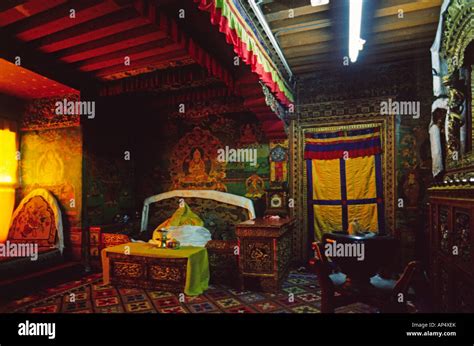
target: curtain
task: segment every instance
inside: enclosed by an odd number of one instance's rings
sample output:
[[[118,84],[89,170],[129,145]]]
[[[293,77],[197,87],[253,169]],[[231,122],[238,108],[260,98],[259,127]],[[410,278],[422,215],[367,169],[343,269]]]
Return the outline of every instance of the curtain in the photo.
[[[308,210],[310,230],[316,239],[321,239],[323,233],[332,231],[341,230],[347,231],[349,223],[357,219],[363,230],[375,232],[383,232],[385,227],[384,222],[383,189],[382,178],[381,141],[379,128],[364,129],[318,133],[306,133],[305,138],[305,156],[308,184]]]
[[[4,242],[7,238],[9,228],[15,200],[15,186],[17,183],[17,171],[18,163],[17,156],[18,144],[17,127],[16,123],[11,121],[0,118],[0,243]]]

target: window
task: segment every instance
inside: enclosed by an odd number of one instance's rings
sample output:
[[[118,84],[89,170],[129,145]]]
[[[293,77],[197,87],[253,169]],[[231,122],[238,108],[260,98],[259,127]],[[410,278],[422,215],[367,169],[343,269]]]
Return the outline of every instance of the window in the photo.
[[[13,211],[15,199],[15,186],[18,182],[17,175],[18,162],[17,157],[17,133],[16,124],[10,121],[0,119],[0,242],[4,242],[7,238],[10,221]]]
[[[16,133],[12,131],[4,129],[0,129],[0,184],[4,185],[5,184],[12,185],[16,184],[17,180],[17,159],[16,157],[17,153],[16,146]]]

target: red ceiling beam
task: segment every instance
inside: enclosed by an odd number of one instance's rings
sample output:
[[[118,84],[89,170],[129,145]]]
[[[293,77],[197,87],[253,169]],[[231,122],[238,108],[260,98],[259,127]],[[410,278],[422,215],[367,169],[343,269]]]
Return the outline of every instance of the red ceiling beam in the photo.
[[[53,52],[57,51],[98,39],[123,32],[131,29],[149,24],[146,20],[138,16],[138,14],[129,7],[124,9],[96,19],[70,28],[47,36],[41,39],[32,42],[34,47],[39,47],[42,51],[49,52]]]
[[[49,14],[53,11],[44,12],[44,18],[35,19],[38,17],[36,16],[31,18],[24,27],[16,30],[16,35],[20,40],[29,41],[43,37],[60,31],[91,20],[105,15],[120,9],[121,7],[114,2],[110,0],[104,2],[100,2],[89,0],[84,0],[80,2],[68,3],[55,8],[62,8],[53,15],[53,16]],[[70,11],[75,10],[75,18],[70,18]],[[38,15],[42,16],[43,14]]]
[[[98,47],[94,49],[85,50],[82,52],[65,56],[60,59],[66,62],[75,62],[80,61],[105,54],[117,51],[131,47],[166,38],[166,34],[159,32],[153,31],[150,33],[145,35],[124,40],[119,40],[115,43]]]
[[[162,54],[162,55],[148,57],[140,60],[132,61],[130,66],[126,66],[122,63],[119,65],[95,71],[97,76],[102,77],[113,74],[128,71],[132,71],[139,68],[152,66],[155,64],[164,64],[171,63],[177,60],[186,58],[188,56],[184,50],[177,51],[176,50],[171,52]]]
[[[57,6],[65,3],[67,0],[53,0],[49,1],[13,1],[6,1],[7,7],[10,2],[14,7],[9,8],[5,8],[4,3],[0,4],[0,26],[4,27],[5,26],[12,24],[26,18],[48,10]]]
[[[138,51],[133,53],[132,49],[121,52],[118,56],[109,58],[102,61],[85,63],[80,65],[80,70],[87,71],[93,71],[116,65],[124,65],[124,57],[126,56],[130,58],[130,64],[133,65],[135,61],[138,61],[144,58],[155,56],[165,56],[165,54],[175,52],[182,51],[178,45],[174,44],[162,46],[159,43],[153,42],[156,47],[154,48],[143,49],[142,51]]]
[[[79,68],[99,63],[106,62],[106,61],[119,58],[123,60],[125,56],[129,56],[132,54],[141,53],[152,49],[159,48],[163,48],[173,42],[169,39],[165,38],[163,39],[154,41],[140,45],[106,54],[94,57],[89,59],[83,60],[74,65]]]

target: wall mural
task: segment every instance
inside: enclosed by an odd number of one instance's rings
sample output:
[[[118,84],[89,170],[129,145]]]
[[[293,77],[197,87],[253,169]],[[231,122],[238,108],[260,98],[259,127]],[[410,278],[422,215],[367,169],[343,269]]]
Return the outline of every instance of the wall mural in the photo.
[[[116,159],[97,155],[93,153],[86,154],[87,184],[86,188],[87,198],[87,211],[90,223],[97,225],[111,223],[117,215],[121,215],[128,214],[131,218],[135,212],[138,211],[138,207],[135,203],[133,191],[134,187],[134,171],[133,162],[124,161],[122,158]]]
[[[142,208],[144,199],[150,196],[175,189],[212,189],[248,197],[258,201],[263,197],[264,189],[268,187],[270,175],[270,146],[254,114],[246,111],[228,112],[222,108],[223,101],[212,99],[203,104],[186,105],[186,113],[179,116],[163,108],[157,109],[145,101],[139,108],[127,106],[127,102],[120,103],[107,100],[110,104],[98,105],[98,110],[102,107],[113,113],[115,121],[112,126],[107,122],[94,121],[90,128],[86,126],[85,130],[89,145],[86,157],[87,185],[86,185],[89,221],[94,224],[112,223],[117,214],[133,216]],[[256,153],[255,165],[248,162],[221,162],[218,158],[218,149],[254,149]],[[123,150],[131,150],[131,160],[126,162],[123,158]],[[135,127],[130,126],[130,112],[136,115],[134,121]],[[199,111],[205,113],[203,117],[194,116]],[[191,120],[186,117],[189,112]],[[255,207],[259,208],[257,201]]]
[[[242,112],[226,114],[212,114],[197,121],[189,122],[184,118],[177,118],[170,116],[160,127],[159,133],[149,133],[142,136],[141,148],[161,148],[142,157],[140,163],[137,167],[139,176],[145,177],[138,188],[139,200],[151,195],[174,189],[212,189],[255,198],[262,195],[263,185],[268,185],[269,175],[269,145],[262,131],[256,118],[252,113]],[[256,160],[255,165],[245,162],[219,162],[218,157],[218,149],[256,149]]]
[[[172,189],[190,189],[209,190],[228,191],[223,182],[225,175],[225,170],[226,162],[219,162],[217,159],[218,149],[222,148],[223,146],[219,139],[212,135],[210,131],[196,127],[180,139],[172,151],[170,159],[170,175],[173,182]]]
[[[22,130],[38,130],[69,127],[76,127],[80,125],[80,115],[63,115],[56,114],[55,110],[56,106],[55,107],[56,102],[66,99],[69,101],[79,101],[80,97],[76,94],[69,94],[61,97],[51,98],[41,98],[32,100],[27,104],[22,123]]]
[[[21,154],[20,173],[22,185],[18,191],[17,198],[22,198],[36,188],[44,188],[52,192],[59,202],[63,212],[67,215],[67,220],[71,226],[79,226],[81,215],[82,191],[82,134],[79,115],[57,115],[55,111],[55,102],[67,99],[73,101],[79,101],[79,95],[71,94],[53,98],[40,98],[29,101],[26,105],[21,124]]]
[[[22,157],[21,164],[21,175],[22,183],[21,196],[23,197],[36,188],[44,188],[53,193],[58,199],[63,210],[66,214],[71,225],[76,226],[80,223],[82,192],[82,135],[80,127],[58,129],[27,131],[22,133],[21,150]]]

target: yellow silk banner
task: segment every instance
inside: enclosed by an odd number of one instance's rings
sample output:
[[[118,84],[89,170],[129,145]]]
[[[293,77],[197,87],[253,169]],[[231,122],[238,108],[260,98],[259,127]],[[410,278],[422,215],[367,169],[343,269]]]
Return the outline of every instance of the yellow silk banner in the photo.
[[[379,215],[383,201],[378,178],[381,178],[380,166],[380,155],[374,155],[354,158],[325,160],[307,160],[309,221],[316,239],[320,239],[325,232],[338,231],[347,231],[349,223],[357,220],[363,231],[377,232],[383,225],[381,219],[384,215]]]

